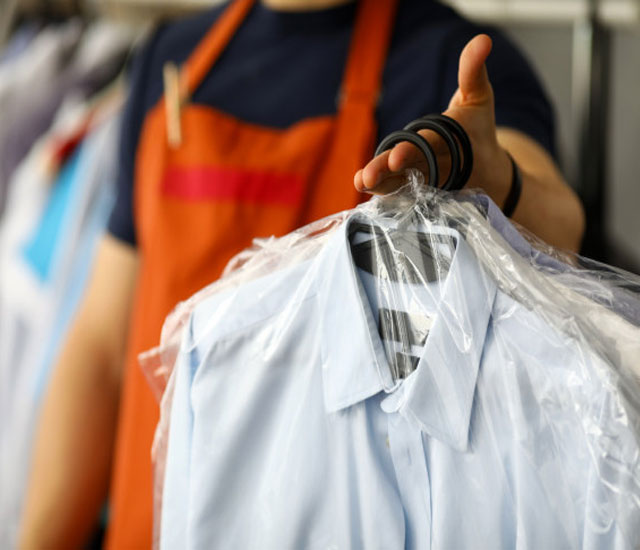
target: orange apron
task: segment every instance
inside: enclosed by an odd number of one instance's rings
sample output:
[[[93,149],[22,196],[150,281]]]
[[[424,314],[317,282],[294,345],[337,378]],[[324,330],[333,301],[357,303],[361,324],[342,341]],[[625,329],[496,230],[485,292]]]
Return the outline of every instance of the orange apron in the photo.
[[[353,188],[352,175],[370,159],[376,135],[375,111],[394,19],[396,0],[360,0],[336,115],[307,118],[286,129],[273,129],[244,122],[208,106],[186,103],[180,111],[181,144],[172,148],[168,143],[164,98],[146,114],[136,157],[134,204],[140,266],[124,380],[111,491],[111,514],[106,546],[114,550],[151,547],[152,530],[152,473],[150,452],[154,430],[158,420],[158,406],[137,363],[138,353],[157,345],[163,320],[177,303],[217,278],[231,256],[249,245],[255,236],[284,235],[305,223],[354,206],[364,198]],[[181,87],[189,98],[212,67],[252,7],[253,0],[237,0],[230,5],[199,44],[181,70]]]

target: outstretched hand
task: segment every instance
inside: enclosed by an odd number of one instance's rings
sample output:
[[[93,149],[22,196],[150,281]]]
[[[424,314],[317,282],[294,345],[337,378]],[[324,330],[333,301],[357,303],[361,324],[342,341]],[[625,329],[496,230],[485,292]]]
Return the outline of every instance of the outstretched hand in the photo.
[[[511,165],[508,156],[498,143],[496,129],[493,92],[485,64],[492,47],[492,40],[486,35],[478,35],[467,44],[461,54],[459,62],[458,83],[459,87],[451,99],[448,107],[444,114],[456,120],[464,127],[470,138],[474,154],[474,167],[467,187],[481,187],[499,200],[506,197],[511,179]],[[402,178],[394,178],[393,175],[407,168],[417,168],[428,174],[426,162],[421,153],[411,144],[404,142],[374,158],[362,169],[355,174],[354,185],[359,191],[382,194],[395,190],[402,183]],[[437,156],[440,172],[441,184],[446,178],[450,167],[449,152],[443,140],[432,131],[424,130],[418,132],[430,142]]]

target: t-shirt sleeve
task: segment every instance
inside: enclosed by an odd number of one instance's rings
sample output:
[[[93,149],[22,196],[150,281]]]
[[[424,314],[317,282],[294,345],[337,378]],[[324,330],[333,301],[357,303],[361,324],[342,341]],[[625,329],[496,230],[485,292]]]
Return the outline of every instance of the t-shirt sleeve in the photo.
[[[468,41],[479,33],[487,33],[493,39],[493,49],[487,61],[487,69],[494,92],[496,122],[498,126],[509,127],[523,132],[544,147],[552,156],[556,157],[555,128],[555,117],[552,106],[540,80],[529,62],[514,44],[500,31],[492,27],[480,27],[464,21],[448,33],[446,52],[449,58],[446,64],[442,102],[445,108],[457,87],[457,75],[459,55]]]
[[[135,159],[142,126],[147,108],[147,83],[149,76],[151,57],[158,35],[157,31],[134,55],[129,72],[129,89],[127,101],[124,110],[119,143],[118,160],[118,166],[116,172],[116,199],[108,223],[107,229],[110,234],[123,242],[136,246],[136,238],[133,214],[133,198]]]

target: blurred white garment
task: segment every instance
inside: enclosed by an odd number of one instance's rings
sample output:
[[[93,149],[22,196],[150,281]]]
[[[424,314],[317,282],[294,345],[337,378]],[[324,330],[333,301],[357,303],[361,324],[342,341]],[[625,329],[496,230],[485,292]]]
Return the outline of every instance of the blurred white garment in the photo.
[[[48,27],[39,32],[23,53],[0,65],[0,113],[2,113],[2,123],[0,127],[0,151],[22,130],[16,122],[23,113],[31,111],[47,98],[49,88],[67,61],[74,47],[82,37],[82,23],[78,20],[71,20],[63,25]],[[0,214],[4,209],[9,180],[0,177]],[[5,167],[1,167],[0,173],[5,173]]]
[[[0,259],[3,267],[0,278],[0,485],[0,548],[12,548],[15,542],[31,455],[31,446],[42,395],[61,342],[83,290],[97,242],[106,224],[115,193],[116,148],[119,130],[119,116],[122,94],[113,98],[95,112],[86,104],[68,100],[59,114],[53,129],[37,143],[15,174],[5,216],[0,227]],[[83,123],[91,113],[94,127],[57,176],[48,169],[47,154],[51,143]],[[39,226],[50,209],[52,200],[57,200],[54,221],[55,236],[50,235],[51,226]],[[65,185],[63,197],[55,196],[57,185]],[[37,253],[45,259],[38,263]]]

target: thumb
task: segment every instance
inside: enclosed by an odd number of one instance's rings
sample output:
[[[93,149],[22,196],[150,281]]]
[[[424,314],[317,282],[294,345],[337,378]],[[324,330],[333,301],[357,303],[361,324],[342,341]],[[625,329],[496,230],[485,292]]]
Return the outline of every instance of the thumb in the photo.
[[[486,67],[485,62],[492,49],[492,42],[489,36],[482,34],[475,37],[467,43],[460,56],[458,76],[459,87],[451,102],[451,107],[473,104],[482,104],[492,100],[493,94]]]

